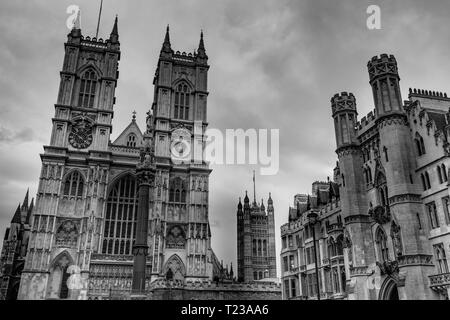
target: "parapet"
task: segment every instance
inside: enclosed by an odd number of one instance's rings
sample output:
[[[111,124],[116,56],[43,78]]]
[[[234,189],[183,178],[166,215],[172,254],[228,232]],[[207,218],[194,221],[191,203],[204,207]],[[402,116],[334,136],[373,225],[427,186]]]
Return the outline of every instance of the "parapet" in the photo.
[[[375,110],[369,112],[366,116],[362,117],[360,121],[357,122],[356,126],[358,131],[364,131],[365,129],[366,128],[371,126],[375,123],[376,117],[376,109],[373,109]]]
[[[390,74],[398,76],[398,71],[396,58],[392,55],[384,54],[379,55],[381,56],[375,56],[369,61],[367,65],[369,73],[370,81],[372,81],[376,78],[383,75]]]
[[[336,94],[332,97],[331,101],[332,111],[333,117],[337,112],[348,110],[356,112],[356,99],[353,93],[341,92],[340,94]]]
[[[432,98],[438,98],[449,99],[447,95],[447,93],[440,92],[428,90],[419,89],[413,88],[409,88],[409,96],[418,96]]]

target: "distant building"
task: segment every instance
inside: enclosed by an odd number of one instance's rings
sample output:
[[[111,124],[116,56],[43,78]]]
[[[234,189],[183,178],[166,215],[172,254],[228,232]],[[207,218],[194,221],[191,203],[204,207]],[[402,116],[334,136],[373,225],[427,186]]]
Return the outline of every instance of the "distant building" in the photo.
[[[274,211],[273,201],[270,194],[267,203],[267,211],[262,200],[260,205],[256,201],[256,196],[254,192],[253,202],[251,205],[246,191],[243,206],[239,198],[237,213],[237,241],[238,263],[238,282],[249,282],[262,279],[271,278],[276,278],[275,228]],[[252,181],[255,183],[255,176]]]
[[[19,204],[11,221],[10,226],[6,229],[0,259],[0,300],[15,300],[17,299],[21,276],[27,251],[30,234],[30,230],[32,223],[32,214],[34,206],[34,200],[33,198],[29,204],[29,192],[27,191],[22,205]]]
[[[336,94],[331,100],[332,113],[334,121],[339,161],[334,171],[334,180],[339,187],[339,192],[334,181],[327,184],[317,183],[308,205],[304,203],[304,195],[289,211],[289,222],[281,227],[282,237],[282,273],[283,295],[284,299],[316,299],[319,291],[321,298],[378,300],[415,299],[448,299],[450,290],[449,258],[450,252],[450,203],[449,199],[450,133],[450,99],[446,94],[434,91],[409,89],[409,100],[402,103],[397,62],[394,56],[384,54],[369,60],[368,69],[374,98],[375,110],[357,122],[356,99],[352,93]]]

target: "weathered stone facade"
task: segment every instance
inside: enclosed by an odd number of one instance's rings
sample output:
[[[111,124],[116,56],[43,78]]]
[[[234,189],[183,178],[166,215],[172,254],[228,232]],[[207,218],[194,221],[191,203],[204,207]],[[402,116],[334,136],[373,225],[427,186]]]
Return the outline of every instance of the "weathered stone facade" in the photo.
[[[343,92],[334,96],[331,101],[336,134],[338,162],[334,172],[334,181],[339,187],[338,193],[331,182],[323,187],[330,195],[318,199],[313,189],[313,204],[310,208],[301,210],[291,209],[295,213],[288,224],[282,226],[283,249],[281,254],[283,269],[283,296],[287,299],[317,298],[318,289],[322,298],[373,299],[447,299],[450,288],[448,262],[450,251],[449,185],[448,180],[449,168],[448,140],[450,99],[443,93],[413,89],[409,89],[409,100],[402,103],[397,62],[393,55],[383,55],[371,59],[368,64],[369,75],[374,97],[375,110],[357,122],[356,99],[352,93]],[[313,247],[317,248],[317,267],[319,274],[319,289],[316,285],[314,258],[304,259]],[[311,243],[311,227],[316,233],[316,244]],[[318,213],[317,223],[310,219],[312,213]],[[300,240],[294,244],[291,240],[295,235]]]
[[[207,123],[207,76],[209,68],[202,32],[197,52],[187,54],[172,50],[168,26],[154,77],[154,101],[146,119],[146,129],[143,133],[138,126],[135,113],[131,122],[114,142],[110,141],[115,102],[115,91],[119,75],[118,66],[121,55],[117,17],[112,31],[108,40],[84,37],[78,23],[71,31],[65,44],[65,55],[50,142],[41,154],[42,166],[35,207],[31,221],[29,243],[18,289],[18,299],[32,300],[55,299],[117,299],[128,298],[137,291],[148,298],[172,298],[163,294],[152,295],[156,285],[159,293],[171,289],[174,282],[179,284],[177,290],[184,290],[182,297],[189,299],[199,296],[215,298],[231,296],[231,289],[217,289],[220,284],[268,296],[265,291],[254,287],[233,287],[233,271],[223,267],[212,250],[208,208],[210,167],[203,158]],[[151,162],[151,177],[144,169],[146,162]],[[194,146],[193,150],[187,151],[186,145]],[[143,219],[148,221],[141,224],[136,222]],[[193,288],[191,283],[202,283]]]

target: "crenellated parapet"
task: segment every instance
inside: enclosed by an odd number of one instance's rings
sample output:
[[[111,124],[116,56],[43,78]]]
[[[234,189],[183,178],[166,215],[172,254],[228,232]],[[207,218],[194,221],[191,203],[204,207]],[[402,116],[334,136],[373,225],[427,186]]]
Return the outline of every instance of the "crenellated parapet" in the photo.
[[[339,95],[339,93],[334,95],[331,100],[332,111],[333,117],[338,113],[342,111],[352,111],[356,112],[356,99],[353,94],[354,93],[341,92]]]
[[[396,58],[392,55],[384,54],[379,55],[381,56],[375,56],[369,61],[367,65],[369,73],[370,81],[372,82],[376,80],[380,77],[391,76],[398,77],[398,70]]]

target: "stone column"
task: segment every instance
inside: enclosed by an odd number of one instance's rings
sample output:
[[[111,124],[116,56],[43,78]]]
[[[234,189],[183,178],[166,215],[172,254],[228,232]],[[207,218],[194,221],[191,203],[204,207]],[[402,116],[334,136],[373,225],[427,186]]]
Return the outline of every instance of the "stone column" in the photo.
[[[145,297],[146,263],[146,258],[148,254],[148,228],[149,214],[150,196],[154,189],[154,186],[156,170],[154,158],[154,150],[152,147],[152,141],[150,136],[147,134],[143,137],[146,142],[146,146],[141,152],[141,160],[137,167],[136,171],[138,179],[138,191],[139,197],[137,217],[135,242],[133,246],[134,263],[133,268],[132,296],[137,299]]]

